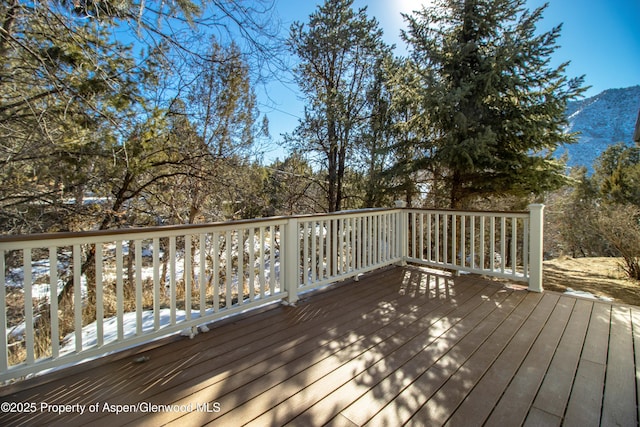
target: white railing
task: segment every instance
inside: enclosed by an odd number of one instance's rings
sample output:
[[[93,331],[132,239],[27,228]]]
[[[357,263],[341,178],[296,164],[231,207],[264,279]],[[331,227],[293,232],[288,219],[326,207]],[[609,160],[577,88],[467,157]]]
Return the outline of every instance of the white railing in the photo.
[[[191,335],[212,321],[278,301],[294,304],[302,293],[394,263],[411,262],[456,270],[476,272],[528,281],[530,290],[541,291],[541,238],[542,208],[534,207],[530,213],[481,213],[395,209],[371,209],[330,214],[272,218],[213,224],[2,237],[0,243],[0,301],[4,301],[0,311],[0,381],[10,380],[116,351],[181,331]]]
[[[406,261],[446,269],[482,274],[528,282],[530,290],[541,291],[541,268],[542,205],[530,205],[530,212],[476,212],[445,210],[408,210],[407,227],[409,234]]]
[[[399,210],[363,210],[329,215],[317,216],[317,215],[295,218],[292,227],[298,227],[297,240],[290,242],[291,246],[296,245],[300,256],[297,262],[289,265],[300,272],[296,280],[299,292],[316,289],[321,286],[361,274],[402,260],[401,255],[399,233],[403,212]]]

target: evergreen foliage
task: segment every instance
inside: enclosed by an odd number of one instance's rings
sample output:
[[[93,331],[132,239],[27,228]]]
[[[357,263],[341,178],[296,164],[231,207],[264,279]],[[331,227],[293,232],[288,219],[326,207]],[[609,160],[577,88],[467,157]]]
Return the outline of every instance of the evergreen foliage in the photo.
[[[561,26],[538,35],[536,26],[546,6],[530,11],[524,8],[525,0],[439,0],[434,7],[422,10],[407,18],[408,30],[403,34],[411,49],[411,57],[416,65],[422,84],[420,96],[423,125],[429,126],[429,133],[420,143],[422,155],[418,162],[423,167],[437,165],[445,168],[441,179],[448,192],[451,207],[460,208],[480,197],[511,194],[520,195],[538,194],[556,188],[564,182],[564,167],[550,156],[558,144],[574,142],[574,136],[564,133],[566,103],[583,93],[582,78],[568,80],[565,74],[567,62],[555,67],[550,66],[550,56],[556,49]]]
[[[250,67],[277,53],[261,12],[270,10],[268,0],[253,1],[250,9],[242,2],[179,2],[44,1],[35,3],[9,0],[0,2],[0,147],[0,227],[3,233],[24,233],[64,230],[75,230],[222,219],[252,214],[256,209],[246,207],[255,200],[249,193],[260,191],[247,183],[261,182],[249,160],[256,140],[267,130],[257,127],[258,113],[253,86],[260,76]],[[234,34],[245,50],[235,43],[224,45],[217,39],[204,44],[200,31],[217,28],[219,38],[227,34],[229,23],[243,27]]]
[[[557,232],[559,238],[553,242],[564,253],[574,256],[611,256],[622,257],[624,261],[623,269],[632,279],[640,279],[640,198],[638,190],[638,179],[640,179],[640,152],[638,148],[624,143],[619,143],[608,147],[598,158],[594,165],[595,173],[589,176],[585,167],[575,170],[572,175],[573,185],[552,194],[547,201],[550,209],[548,234]]]
[[[326,194],[328,211],[338,211],[343,207],[345,175],[356,144],[360,143],[364,122],[371,113],[371,106],[367,97],[367,91],[374,77],[374,65],[390,49],[382,42],[382,33],[376,20],[367,17],[365,8],[353,11],[353,0],[326,0],[309,18],[308,26],[298,22],[292,25],[288,42],[290,49],[301,60],[295,71],[296,81],[307,99],[305,115],[295,132],[296,148],[321,154],[322,167],[327,172]]]

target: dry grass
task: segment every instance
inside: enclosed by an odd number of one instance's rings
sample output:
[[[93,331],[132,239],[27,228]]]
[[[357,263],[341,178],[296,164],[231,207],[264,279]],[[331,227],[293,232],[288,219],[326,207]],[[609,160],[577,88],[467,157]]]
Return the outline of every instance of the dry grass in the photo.
[[[628,279],[625,274],[622,266],[624,261],[622,258],[598,257],[582,258],[562,257],[544,262],[544,280],[543,285],[545,290],[564,292],[569,288],[589,292],[595,296],[611,298],[616,302],[640,306],[640,282]]]
[[[44,301],[34,300],[34,313],[37,317],[34,326],[34,349],[36,358],[51,356],[51,327],[49,305]],[[58,339],[61,344],[66,335],[74,331],[74,304],[72,296],[59,303],[58,318],[58,324],[60,335]],[[9,328],[24,322],[24,296],[22,292],[15,291],[7,294],[7,303]],[[104,319],[117,315],[117,306],[116,287],[115,283],[105,283],[103,290],[103,303]],[[26,361],[27,353],[22,338],[10,337],[9,342],[9,365],[15,365]],[[154,287],[152,279],[148,279],[142,282],[142,298],[141,303],[143,310],[153,310],[154,304]],[[134,288],[125,284],[123,291],[124,312],[136,312],[136,298]],[[185,288],[183,280],[179,280],[176,284],[176,309],[185,310]],[[95,321],[96,308],[94,303],[83,306],[83,326]],[[191,294],[191,310],[199,310],[200,294],[198,288],[194,284]],[[158,304],[161,309],[170,307],[171,300],[165,289],[161,288],[159,293],[160,297]],[[214,299],[212,287],[207,285],[206,300],[206,308],[212,308]],[[219,308],[224,308],[226,304],[226,294],[222,291],[219,295]],[[248,283],[244,282],[244,298],[249,298]],[[237,292],[232,294],[232,304],[236,304],[238,300]]]

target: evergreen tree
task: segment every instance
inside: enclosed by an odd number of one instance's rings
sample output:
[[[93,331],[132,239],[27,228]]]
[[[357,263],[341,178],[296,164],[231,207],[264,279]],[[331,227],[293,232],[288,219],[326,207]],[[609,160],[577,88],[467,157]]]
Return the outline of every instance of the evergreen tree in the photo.
[[[431,164],[419,161],[428,158],[427,153],[423,151],[422,156],[418,156],[420,148],[426,149],[422,143],[429,138],[430,129],[424,121],[426,116],[421,113],[421,107],[420,96],[423,84],[418,73],[414,62],[407,58],[400,58],[395,61],[388,73],[385,83],[390,97],[388,127],[392,142],[385,149],[389,157],[389,163],[383,172],[384,180],[389,187],[388,191],[402,198],[409,206],[413,206],[419,193],[419,186],[428,184],[432,198],[436,191],[436,187],[432,178],[438,174],[430,169]],[[437,203],[433,206],[442,206]]]
[[[389,206],[393,192],[389,191],[390,185],[384,172],[388,162],[390,147],[393,143],[392,115],[391,106],[391,94],[387,84],[389,77],[395,70],[395,65],[390,53],[388,56],[379,58],[374,65],[373,78],[367,91],[367,101],[370,106],[370,114],[362,131],[361,142],[358,152],[362,165],[362,171],[354,184],[363,186],[363,207],[374,207]]]
[[[283,160],[276,159],[268,168],[269,174],[263,186],[264,198],[267,202],[264,212],[265,216],[307,214],[317,212],[322,198],[318,179],[315,175],[312,167],[302,154],[294,151]]]
[[[112,158],[110,141],[117,140],[120,124],[129,120],[129,112],[140,99],[138,78],[130,48],[110,39],[108,33],[93,21],[77,21],[61,14],[59,9],[27,4],[3,2],[0,12],[4,25],[0,34],[0,144],[0,226],[5,232],[28,232],[75,228],[72,222],[77,221],[79,215],[93,213],[83,202],[84,196],[93,190],[92,185],[101,178],[95,172],[101,159]]]
[[[423,124],[430,127],[429,135],[421,144],[423,166],[436,165],[443,167],[443,183],[448,190],[451,208],[461,208],[478,198],[494,195],[524,195],[537,194],[557,187],[564,181],[564,166],[551,157],[557,144],[574,142],[574,135],[564,133],[566,103],[583,93],[583,78],[569,79],[564,75],[568,62],[552,68],[549,57],[556,49],[561,25],[539,35],[536,30],[546,5],[531,12],[524,7],[526,0],[438,0],[435,6],[407,16],[408,30],[403,35],[410,47],[412,59],[418,66],[423,89],[420,95]]]
[[[301,59],[295,70],[296,80],[308,100],[305,115],[296,131],[300,149],[320,153],[327,175],[326,194],[328,211],[337,211],[342,208],[345,173],[355,144],[359,137],[364,122],[371,112],[367,97],[369,83],[373,78],[374,64],[388,49],[382,41],[382,33],[376,20],[367,18],[365,7],[356,11],[352,10],[353,0],[327,0],[318,10],[310,15],[308,27],[298,21],[292,25],[288,43],[293,53]]]
[[[640,148],[635,146],[629,146],[623,143],[619,143],[610,146],[599,156],[595,163],[595,172],[593,178],[600,192],[604,202],[610,203],[627,204],[632,204],[640,208]]]

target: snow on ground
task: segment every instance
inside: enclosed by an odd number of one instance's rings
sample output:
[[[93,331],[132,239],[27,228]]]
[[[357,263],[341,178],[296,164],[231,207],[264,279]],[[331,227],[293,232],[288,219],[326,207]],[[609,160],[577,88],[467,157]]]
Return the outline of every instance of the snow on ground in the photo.
[[[49,273],[50,271],[50,260],[47,258],[32,262],[32,279],[34,283],[32,286],[32,295],[34,299],[47,299],[50,295]],[[24,268],[19,267],[15,268],[10,268],[5,278],[5,286],[8,288],[23,288],[24,280]],[[62,272],[67,267],[66,262],[62,260],[58,260],[57,268],[58,272]],[[64,284],[63,280],[57,280],[57,291],[58,295],[62,291]],[[86,291],[86,281],[83,275],[82,287]],[[37,283],[46,281],[48,283]]]
[[[103,341],[104,345],[117,340],[118,328],[118,322],[116,316],[103,320]],[[98,341],[97,328],[97,321],[83,327],[82,336],[82,346],[83,350],[96,346]],[[137,327],[137,312],[126,312],[123,317],[123,334],[125,339],[135,336]],[[61,356],[75,352],[76,347],[75,332],[71,332],[63,339],[60,354]],[[142,311],[142,332],[146,333],[154,331],[154,311]],[[160,329],[170,324],[171,314],[170,309],[161,309],[159,312],[159,325]],[[186,320],[186,311],[182,310],[176,310],[176,325]],[[200,317],[200,311],[191,311],[191,318],[196,319]],[[206,314],[212,313],[212,309],[208,309]]]
[[[254,236],[254,249],[256,256],[254,263],[254,268],[261,268],[260,258],[257,254],[262,253],[264,258],[262,262],[264,279],[268,287],[271,281],[271,273],[275,274],[276,284],[280,275],[280,255],[278,249],[274,254],[274,263],[272,267],[270,254],[271,248],[270,238],[266,238],[261,249],[258,236]],[[49,258],[32,261],[32,298],[48,301],[50,294],[49,276],[50,268]],[[24,267],[18,267],[9,269],[5,279],[5,287],[22,290],[24,286]],[[95,323],[83,328],[83,347],[92,347],[97,341]],[[136,313],[126,313],[123,326],[125,338],[136,334]],[[111,318],[104,321],[105,335],[104,339],[105,345],[117,335],[117,318]],[[175,263],[175,278],[182,278],[185,274],[185,260],[183,252],[177,252]],[[25,321],[8,330],[7,336],[16,339],[20,339],[24,336],[25,328]],[[194,288],[198,289],[200,271],[199,266],[200,252],[196,251],[193,263],[193,268],[195,275],[193,282]],[[143,332],[153,328],[153,311],[144,311],[143,316]],[[57,267],[60,276],[69,267],[68,254],[60,254]],[[141,267],[141,277],[143,281],[153,278],[154,270],[153,266]],[[232,292],[238,292],[239,279],[235,268],[231,281]],[[160,322],[161,326],[168,324],[170,316],[169,311],[161,310],[160,315]],[[154,247],[150,244],[142,247],[142,257],[152,257]],[[72,332],[66,339],[69,343],[64,346],[75,352],[75,336]],[[105,269],[103,276],[104,281],[116,281],[116,274]],[[81,275],[81,286],[83,299],[87,294],[87,284],[86,275]],[[105,244],[104,248],[108,254],[115,253],[116,244]],[[185,311],[178,311],[176,320],[177,324],[184,320],[186,316]],[[220,270],[224,271],[227,253],[223,250],[220,265]],[[234,242],[231,253],[232,257],[238,257],[238,243]],[[64,280],[58,280],[57,295],[61,292],[64,286]],[[123,244],[123,255],[128,254],[129,250],[127,240]],[[253,283],[258,290],[260,277],[257,273]],[[167,272],[166,283],[169,282],[171,272],[168,267]],[[194,311],[191,318],[198,318],[201,313]],[[111,327],[115,328],[115,335],[106,331]],[[245,247],[247,251],[250,243],[247,239]],[[166,289],[167,297],[170,290]],[[159,256],[164,255],[161,250]],[[210,281],[208,276],[205,281]]]
[[[569,287],[563,294],[568,295],[586,298],[603,301],[608,302],[612,302],[613,298],[606,297],[602,296],[597,296],[589,292],[577,290],[575,290]]]

